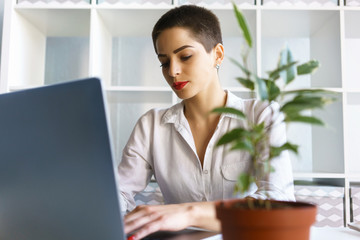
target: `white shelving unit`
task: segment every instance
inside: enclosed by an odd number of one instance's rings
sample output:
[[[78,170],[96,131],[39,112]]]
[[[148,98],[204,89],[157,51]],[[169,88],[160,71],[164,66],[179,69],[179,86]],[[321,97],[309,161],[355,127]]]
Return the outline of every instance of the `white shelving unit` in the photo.
[[[157,19],[170,8],[189,1],[149,0],[144,3],[120,4],[121,0],[91,0],[52,0],[47,3],[43,0],[5,0],[0,93],[7,92],[91,76],[99,76],[104,83],[107,92],[116,152],[118,158],[138,117],[150,108],[171,106],[179,100],[167,85],[162,76],[158,61],[154,53],[151,38],[151,30]],[[360,29],[357,25],[360,21],[360,8],[345,6],[343,0],[333,6],[326,5],[276,6],[259,2],[253,4],[243,1],[236,1],[247,17],[255,42],[255,50],[251,56],[252,67],[260,74],[264,75],[266,71],[273,68],[282,47],[287,44],[293,52],[294,57],[300,61],[306,61],[314,58],[320,61],[321,67],[313,77],[304,77],[294,87],[312,87],[329,89],[336,92],[339,100],[322,111],[313,113],[322,117],[329,126],[327,129],[293,124],[289,129],[289,138],[300,145],[300,159],[293,156],[294,175],[296,179],[315,179],[339,183],[345,187],[345,199],[346,221],[349,221],[350,201],[347,189],[353,184],[360,183],[360,129],[358,125],[360,121]],[[230,1],[211,1],[190,1],[209,7],[219,18],[222,26],[226,55],[239,58],[242,38],[235,19]],[[242,73],[226,58],[219,73],[224,87],[243,97],[250,97],[250,93],[239,85],[234,78]]]

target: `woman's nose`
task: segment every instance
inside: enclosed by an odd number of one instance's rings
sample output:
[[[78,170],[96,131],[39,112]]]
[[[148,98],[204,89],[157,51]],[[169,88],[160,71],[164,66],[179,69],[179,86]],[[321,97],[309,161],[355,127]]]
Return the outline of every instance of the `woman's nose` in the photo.
[[[179,65],[176,61],[172,61],[170,64],[168,71],[169,76],[171,77],[175,77],[179,75],[181,71],[180,63]]]

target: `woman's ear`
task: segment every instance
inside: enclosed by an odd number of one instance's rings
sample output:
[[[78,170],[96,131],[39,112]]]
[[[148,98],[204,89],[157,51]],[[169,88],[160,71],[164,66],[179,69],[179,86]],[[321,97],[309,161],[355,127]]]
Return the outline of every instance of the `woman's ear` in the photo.
[[[215,64],[220,66],[224,58],[224,48],[222,44],[220,43],[219,43],[214,47],[215,57]]]

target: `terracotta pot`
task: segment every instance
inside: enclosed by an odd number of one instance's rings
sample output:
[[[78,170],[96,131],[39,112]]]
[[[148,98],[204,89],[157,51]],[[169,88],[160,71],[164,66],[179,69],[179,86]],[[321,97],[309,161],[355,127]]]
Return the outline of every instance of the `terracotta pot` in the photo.
[[[235,200],[224,200],[216,203],[216,211],[217,217],[221,222],[223,240],[237,239],[246,240],[301,240],[308,240],[310,235],[310,227],[315,222],[316,216],[316,205],[302,202],[292,202],[270,201],[273,206],[280,206],[284,205],[284,207],[270,209],[270,210],[262,208],[253,209],[249,209],[238,207],[240,203],[247,205],[247,200],[241,199],[237,199]]]

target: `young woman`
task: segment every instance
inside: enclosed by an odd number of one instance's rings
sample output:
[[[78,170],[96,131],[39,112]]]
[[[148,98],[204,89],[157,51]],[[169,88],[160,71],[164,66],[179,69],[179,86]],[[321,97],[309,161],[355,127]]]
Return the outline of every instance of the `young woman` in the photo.
[[[214,147],[222,135],[235,127],[246,123],[229,114],[218,115],[210,113],[212,109],[226,105],[240,109],[256,122],[267,121],[271,117],[282,118],[271,113],[278,107],[275,103],[266,105],[253,99],[247,100],[239,98],[230,92],[223,90],[219,82],[218,71],[224,58],[224,50],[219,21],[212,12],[204,8],[191,5],[184,5],[170,10],[160,18],[154,27],[152,34],[153,43],[165,79],[182,102],[167,109],[153,109],[146,113],[139,119],[123,152],[122,160],[118,168],[122,206],[130,212],[125,218],[125,229],[126,233],[138,230],[132,239],[138,239],[158,230],[179,230],[189,226],[193,226],[215,230],[220,230],[219,223],[216,219],[213,201],[234,197],[233,192],[238,175],[247,168],[249,160],[246,152],[229,152],[226,146]],[[265,181],[259,186],[252,186],[252,190],[243,197],[265,198],[266,190],[272,199],[285,200],[294,200],[292,171],[288,155],[285,153],[271,162],[275,170],[269,181]],[[152,175],[154,175],[162,192],[166,205],[158,206],[140,206],[135,208],[134,195],[146,187]],[[279,124],[272,132],[271,141],[275,144],[283,144],[286,140],[284,125]]]

